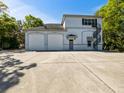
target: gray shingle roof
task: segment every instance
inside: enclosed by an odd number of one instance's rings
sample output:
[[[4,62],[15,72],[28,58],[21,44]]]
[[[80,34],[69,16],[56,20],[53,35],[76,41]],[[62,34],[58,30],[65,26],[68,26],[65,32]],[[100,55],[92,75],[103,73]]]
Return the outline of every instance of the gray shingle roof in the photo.
[[[46,24],[43,26],[36,27],[29,29],[27,30],[29,31],[65,31],[65,30],[61,24]]]

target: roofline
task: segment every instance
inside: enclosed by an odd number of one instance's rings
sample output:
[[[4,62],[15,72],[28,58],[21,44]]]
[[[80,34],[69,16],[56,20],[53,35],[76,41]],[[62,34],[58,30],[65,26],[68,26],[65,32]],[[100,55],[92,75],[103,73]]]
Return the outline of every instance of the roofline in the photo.
[[[47,24],[43,24],[46,25],[61,25],[61,23],[45,23]]]
[[[62,31],[66,31],[66,29],[35,29],[31,28],[33,29],[28,29],[24,31],[59,31],[57,32]]]
[[[101,16],[89,15],[80,15],[68,14],[64,14],[62,20],[61,24],[63,24],[63,23],[65,19],[65,17],[86,17],[99,18],[103,18]]]
[[[81,15],[69,14],[64,14],[63,17],[68,17],[66,16],[73,17],[91,17],[102,18],[101,16],[89,15]]]

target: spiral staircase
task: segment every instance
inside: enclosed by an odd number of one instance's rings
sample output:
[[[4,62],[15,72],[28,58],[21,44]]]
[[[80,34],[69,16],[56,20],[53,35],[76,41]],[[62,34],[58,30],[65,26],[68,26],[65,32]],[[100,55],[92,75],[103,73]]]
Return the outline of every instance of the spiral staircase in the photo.
[[[97,24],[96,30],[93,34],[94,41],[93,44],[93,48],[96,50],[98,50],[98,46],[101,41],[101,33],[100,35],[101,31],[101,25],[99,24]]]

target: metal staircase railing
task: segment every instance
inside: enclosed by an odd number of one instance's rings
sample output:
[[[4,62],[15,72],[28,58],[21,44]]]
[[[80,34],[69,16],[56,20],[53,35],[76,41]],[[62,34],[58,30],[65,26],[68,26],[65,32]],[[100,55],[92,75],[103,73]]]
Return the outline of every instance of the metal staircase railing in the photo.
[[[99,24],[97,24],[96,30],[93,34],[94,42],[93,41],[93,46],[95,50],[98,50],[98,45],[101,41],[101,34],[100,36],[101,30],[101,25]]]

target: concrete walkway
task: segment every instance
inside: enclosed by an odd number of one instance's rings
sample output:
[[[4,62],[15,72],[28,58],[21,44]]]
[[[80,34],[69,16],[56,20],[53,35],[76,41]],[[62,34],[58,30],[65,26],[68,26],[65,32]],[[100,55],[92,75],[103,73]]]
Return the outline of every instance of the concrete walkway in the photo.
[[[22,71],[24,74],[24,76],[19,78],[19,83],[16,85],[7,89],[6,89],[5,93],[124,93],[124,53],[115,53],[95,52],[23,52],[19,53],[8,52],[4,53],[1,53],[0,56],[12,55],[11,57],[15,59],[17,59],[24,63],[21,65],[26,65],[32,63],[36,63],[37,67],[27,70],[26,69]]]

